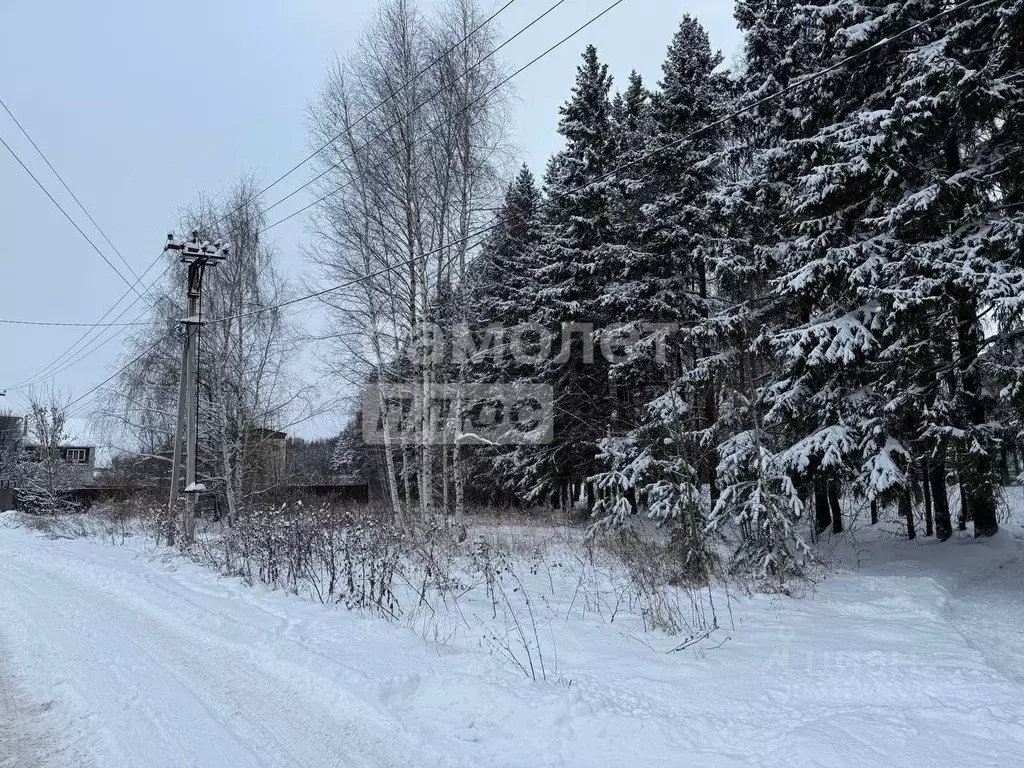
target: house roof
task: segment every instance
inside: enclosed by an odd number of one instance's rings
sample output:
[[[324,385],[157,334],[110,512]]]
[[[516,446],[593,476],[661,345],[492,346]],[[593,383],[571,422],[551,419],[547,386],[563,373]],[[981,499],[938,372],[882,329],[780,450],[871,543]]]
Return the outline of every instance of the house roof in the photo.
[[[92,428],[89,419],[72,417],[67,419],[65,427],[66,437],[61,447],[68,448],[87,448],[94,449],[95,459],[94,463],[96,468],[109,468],[112,464],[113,457],[118,451],[112,446],[97,439],[96,431]],[[29,446],[36,445],[32,440],[26,440],[25,444]]]
[[[249,429],[252,435],[262,439],[275,439],[282,440],[287,439],[288,436],[286,432],[260,427],[253,427]]]

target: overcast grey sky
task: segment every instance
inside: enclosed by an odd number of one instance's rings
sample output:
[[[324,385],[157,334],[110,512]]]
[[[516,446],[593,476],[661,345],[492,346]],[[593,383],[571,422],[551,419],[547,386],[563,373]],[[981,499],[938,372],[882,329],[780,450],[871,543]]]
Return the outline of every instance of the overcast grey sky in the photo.
[[[244,171],[270,182],[308,153],[303,107],[316,94],[328,61],[349,48],[377,0],[281,0],[176,0],[172,2],[37,0],[31,3],[6,2],[0,12],[0,95],[138,273],[156,257],[179,209],[202,191],[219,194]],[[0,319],[94,322],[127,288],[81,237],[10,156],[0,146]],[[729,62],[740,44],[729,0],[626,0],[619,7],[517,78],[514,137],[523,159],[540,175],[548,156],[559,147],[557,108],[569,93],[580,51],[592,41],[621,85],[634,67],[652,84],[658,79],[664,51],[683,13],[697,15]],[[42,328],[0,325],[0,390],[35,375],[82,334],[82,328]],[[519,67],[604,8],[612,0],[570,0],[502,52],[509,71]],[[0,134],[115,264],[126,271],[4,112],[0,111]],[[52,380],[64,392],[76,398],[108,376],[121,349],[117,338]],[[306,268],[298,251],[303,231],[301,216],[272,231],[289,274],[298,278]],[[498,18],[505,38],[553,4],[554,0],[518,0]],[[304,168],[268,194],[267,205],[310,177]],[[273,221],[309,201],[303,192],[270,214]],[[24,398],[12,391],[0,407],[23,408]],[[141,303],[122,318],[134,320]]]

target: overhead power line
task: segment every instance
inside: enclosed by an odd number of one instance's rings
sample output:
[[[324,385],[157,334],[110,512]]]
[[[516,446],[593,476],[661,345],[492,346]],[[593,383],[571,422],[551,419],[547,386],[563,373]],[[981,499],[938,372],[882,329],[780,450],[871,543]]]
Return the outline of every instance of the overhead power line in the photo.
[[[130,283],[60,205],[39,180],[27,167],[8,144],[0,139],[22,167],[92,247],[128,286],[128,290],[93,324],[81,323],[51,324],[72,327],[84,327],[89,328],[79,339],[41,371],[25,382],[15,386],[20,387],[36,382],[44,374],[70,354],[96,330],[111,327],[101,322],[133,291],[139,296],[128,308],[144,297],[153,288],[152,284],[141,294],[138,287],[159,258],[155,259],[141,275],[137,274],[130,264],[65,180],[8,105],[0,98],[0,104],[44,162],[113,251],[124,264],[135,279]],[[41,325],[44,323],[29,323],[10,321],[0,321],[4,324],[31,325]]]
[[[777,91],[748,104],[669,143],[647,152],[628,162],[614,168],[595,179],[542,201],[541,206],[548,206],[557,201],[579,193],[591,186],[602,182],[622,171],[690,141],[704,133],[726,124],[740,116],[838,70],[853,62],[951,14],[969,6],[978,8],[993,4],[1002,0],[985,0],[979,3],[973,0],[964,1],[888,37],[817,72],[798,79]],[[500,220],[497,216],[491,224],[422,254],[412,259],[407,259],[375,272],[332,287],[250,312],[212,319],[207,322],[222,322],[246,317],[281,308],[322,296],[409,266],[429,257],[488,234],[499,226]],[[282,222],[277,222],[266,228],[271,228]]]
[[[461,39],[436,57],[428,64],[411,76],[386,98],[375,105],[357,120],[356,125],[367,119],[404,91],[417,80],[491,22],[513,4],[517,0],[508,0],[490,16],[469,32]],[[235,210],[239,210],[255,201],[271,189],[333,144],[344,132],[339,132],[254,195],[224,215],[214,223],[214,226],[221,223]],[[560,0],[555,7],[566,1]],[[271,206],[277,206],[283,199]],[[520,31],[517,36],[529,28]],[[294,195],[297,190],[286,197]]]
[[[951,14],[968,7],[982,8],[1002,0],[985,0],[979,3],[972,0],[965,0],[884,39],[817,72],[799,79],[777,91],[740,108],[667,144],[650,151],[609,171],[596,179],[543,201],[541,205],[549,205],[553,202],[578,193],[595,184],[600,183],[615,174],[653,157],[660,153],[677,147],[708,131],[725,124],[738,117],[818,79],[839,70],[853,62]],[[224,322],[260,314],[289,306],[328,294],[400,269],[404,269],[422,259],[489,233],[499,225],[499,220],[489,225],[443,246],[429,251],[414,259],[409,259],[334,286],[274,305],[249,312],[215,318],[206,322]],[[124,364],[113,374],[72,403],[76,404],[111,381],[157,346],[164,339],[160,339],[141,354]]]
[[[162,336],[152,344],[108,377],[90,389],[82,395],[67,404],[67,408],[69,409],[81,402],[100,389],[134,364],[142,359],[165,341],[166,337]]]
[[[73,343],[40,371],[25,380],[7,388],[8,391],[16,391],[28,388],[46,379],[57,375],[83,359],[101,346],[105,345],[107,341],[86,350],[85,354],[58,368],[64,360],[73,355],[80,346],[88,346],[88,340],[95,330],[100,330],[94,340],[98,340],[109,325],[104,326],[103,322],[129,294],[127,290],[100,318],[96,323],[90,324],[85,332]],[[153,288],[172,266],[170,263],[161,274],[150,283],[143,295],[137,297],[120,312],[111,323],[115,324]],[[140,277],[143,278],[159,260],[162,253],[155,258]],[[114,336],[124,331],[127,326],[123,326]]]
[[[505,85],[526,70],[553,52],[593,24],[620,4],[626,0],[617,0],[599,13],[506,77],[490,89],[462,107],[456,116],[461,115],[473,106]],[[297,216],[329,198],[349,186],[351,182],[346,182],[301,208],[264,228],[263,233]],[[397,122],[372,138],[361,147],[333,165],[298,189],[310,185],[345,161],[366,148],[374,141],[397,125]],[[555,9],[561,2],[554,5],[520,32],[524,31]],[[426,103],[425,101],[401,118],[406,119]],[[265,210],[268,211],[287,198],[283,198]],[[378,169],[383,165],[384,160],[373,168]]]
[[[101,328],[142,325],[142,323],[104,323],[70,322],[32,321],[22,320],[0,319],[0,324],[7,325],[42,327],[49,327],[72,328],[78,327]]]
[[[354,150],[297,188],[263,210],[264,215],[308,187],[334,169],[390,132],[446,91],[447,87],[442,87],[369,139],[360,147]],[[477,69],[567,1],[559,0],[464,71],[461,76],[464,77]],[[533,64],[604,15],[625,0],[618,0],[570,35],[521,68],[463,108],[462,112],[492,93]],[[350,126],[338,133],[319,150],[316,154],[332,144],[389,101],[385,100],[359,118]]]
[[[91,247],[131,290],[137,290],[133,284],[110,260],[59,203],[4,139],[0,136],[0,142],[36,184]]]
[[[427,72],[453,51],[463,44],[513,4],[516,0],[508,0],[492,14],[458,41],[440,54],[432,61],[405,81],[399,88],[385,99],[377,104],[369,111],[360,118],[360,121],[368,118],[374,113],[384,106],[403,91],[416,80]],[[53,367],[57,365],[87,339],[90,334],[98,328],[111,326],[105,326],[101,323],[124,299],[127,294],[125,294],[116,301],[115,304],[108,309],[95,324],[84,324],[80,327],[87,327],[90,329],[70,347],[66,350],[38,374],[27,381],[15,386],[11,389],[22,388],[26,386],[30,386],[33,381],[41,380],[39,377],[46,373]],[[257,199],[270,189],[289,176],[307,162],[315,157],[339,138],[343,134],[338,134],[302,160],[272,182],[263,188],[252,197],[231,209],[217,220],[214,224],[215,226],[222,222],[236,210],[241,210],[244,206],[249,204]],[[564,3],[566,0],[561,0],[550,8],[546,12],[536,19],[507,41],[503,45],[507,44],[531,27],[541,19],[546,16],[558,6]],[[49,166],[49,163],[24,129],[6,106],[5,104],[4,107],[26,135]],[[157,261],[155,259],[147,268],[142,277],[150,271]],[[146,293],[150,292],[155,282],[147,288]],[[106,239],[106,235],[100,229],[98,225],[96,227]],[[60,179],[59,174],[50,166],[54,173]],[[113,249],[113,244],[108,239],[107,241]],[[133,302],[125,311],[130,308],[137,302]],[[68,366],[64,366],[60,370],[66,370]],[[135,286],[141,281],[141,277],[136,282]],[[70,364],[82,359],[82,356]],[[72,192],[65,183],[65,188]],[[71,193],[77,203],[78,199]],[[87,211],[86,215],[93,220]],[[84,208],[79,201],[79,206]],[[130,290],[134,288],[134,286],[130,286]],[[301,189],[309,185],[304,185]],[[115,251],[120,255],[115,247]],[[93,346],[93,351],[97,348]],[[124,311],[119,316],[123,315]]]
[[[57,170],[51,163],[45,154],[1,97],[0,105],[6,112],[47,166],[95,228],[129,271],[137,280],[139,279],[131,265],[116,247],[99,224]]]
[[[582,25],[574,30],[573,32],[565,37],[557,43],[550,47],[541,54],[533,59],[525,65],[517,70],[511,75],[507,77],[499,84],[463,108],[463,112],[481,99],[484,98],[495,90],[503,85],[526,69],[531,66],[574,37],[601,18],[616,7],[624,2],[626,0],[616,0],[602,11]],[[545,18],[557,8],[563,4],[567,0],[559,0],[541,14],[509,38],[496,49],[491,55],[495,54],[499,50],[507,45]],[[433,62],[415,75],[415,76],[406,82],[402,87],[403,89],[409,85],[412,81],[421,76],[442,58],[446,53],[439,57]],[[485,22],[464,38],[461,42],[450,48],[448,52],[456,48],[464,42],[473,34],[485,25],[488,22]],[[260,235],[274,226],[276,226],[285,220],[297,214],[292,214],[292,216],[286,217],[286,219],[276,222],[272,225],[263,228],[260,232]],[[487,57],[485,57],[467,70],[467,72],[472,71],[472,69],[483,63]],[[332,143],[339,137],[336,136],[332,141],[322,147],[313,155],[317,154]],[[230,210],[226,215],[221,217],[216,223],[219,223],[225,219],[231,212]],[[257,312],[255,313],[245,313],[239,316],[244,317],[254,314],[259,314],[262,312]],[[373,109],[375,110],[387,103],[387,100],[386,100]],[[507,4],[500,9],[499,9],[498,13],[507,8],[509,4]],[[311,182],[306,183],[300,189],[307,187]],[[423,103],[422,103],[413,110],[423,107]],[[304,297],[299,300],[305,300],[313,297]],[[497,15],[497,13],[490,17],[489,21]],[[430,98],[435,98],[437,94],[435,94]],[[301,210],[306,210],[309,206],[306,207]],[[286,304],[295,303],[293,302],[287,302]],[[73,364],[78,361],[74,361],[70,364]],[[66,369],[66,366],[60,370]],[[222,318],[225,320],[229,318]],[[363,148],[368,145],[367,143]],[[125,370],[123,368],[119,370]],[[24,386],[23,384],[18,386]],[[82,359],[80,356],[79,360]]]
[[[46,379],[51,379],[68,370],[94,354],[100,349],[106,346],[112,341],[125,332],[128,327],[146,326],[150,324],[141,322],[149,310],[144,310],[133,322],[120,325],[107,326],[106,330],[110,328],[118,328],[118,330],[104,338],[102,331],[80,354],[64,363],[54,370],[49,371],[27,382],[10,389],[13,391],[20,391],[31,387]],[[132,307],[128,306],[122,314]]]

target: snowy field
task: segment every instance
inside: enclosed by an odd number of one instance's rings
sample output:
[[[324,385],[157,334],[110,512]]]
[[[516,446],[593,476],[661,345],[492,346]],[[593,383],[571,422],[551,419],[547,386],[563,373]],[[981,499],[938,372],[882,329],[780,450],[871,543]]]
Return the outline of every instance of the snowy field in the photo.
[[[452,609],[475,614],[482,633],[454,632],[440,643],[426,637],[441,624],[393,622],[245,583],[154,549],[151,542],[53,538],[17,525],[16,515],[0,519],[0,766],[232,766],[519,766],[1024,766],[1024,528],[1014,519],[993,540],[904,541],[881,530],[860,530],[822,546],[833,562],[828,575],[793,596],[712,593],[719,628],[689,648],[669,653],[686,638],[647,630],[635,612],[581,607],[579,583],[568,568],[527,570],[536,618],[527,627],[538,679],[524,674],[513,636],[510,656],[483,642],[494,607],[478,600]]]

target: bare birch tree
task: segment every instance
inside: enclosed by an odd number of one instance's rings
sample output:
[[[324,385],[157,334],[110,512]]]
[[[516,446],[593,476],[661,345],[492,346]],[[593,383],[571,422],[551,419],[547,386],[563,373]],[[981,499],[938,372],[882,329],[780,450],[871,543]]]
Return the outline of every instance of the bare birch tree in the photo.
[[[74,466],[67,461],[64,452],[69,441],[67,398],[53,388],[42,391],[30,391],[28,395],[29,406],[24,425],[24,439],[21,445],[21,455],[17,469],[17,482],[19,501],[27,511],[54,514],[72,509],[74,504],[67,494],[83,479],[76,474]]]
[[[322,200],[313,219],[314,240],[308,250],[323,285],[348,284],[347,290],[323,297],[332,324],[323,337],[322,353],[335,373],[337,384],[359,394],[365,382],[410,384],[416,429],[394,429],[389,404],[383,402],[386,471],[392,507],[399,518],[412,506],[414,486],[421,520],[428,523],[435,515],[435,462],[442,457],[441,499],[448,499],[448,448],[439,451],[433,385],[444,380],[435,334],[438,304],[458,289],[468,252],[465,240],[476,216],[473,207],[479,198],[485,205],[493,193],[504,136],[497,113],[503,104],[499,64],[491,58],[496,38],[493,28],[478,29],[484,17],[473,0],[455,0],[428,20],[410,0],[389,0],[381,8],[352,55],[332,66],[319,98],[310,110],[311,144],[328,147],[318,158]],[[456,512],[462,519],[461,482],[456,482]],[[401,456],[401,493],[397,476],[397,457]]]

